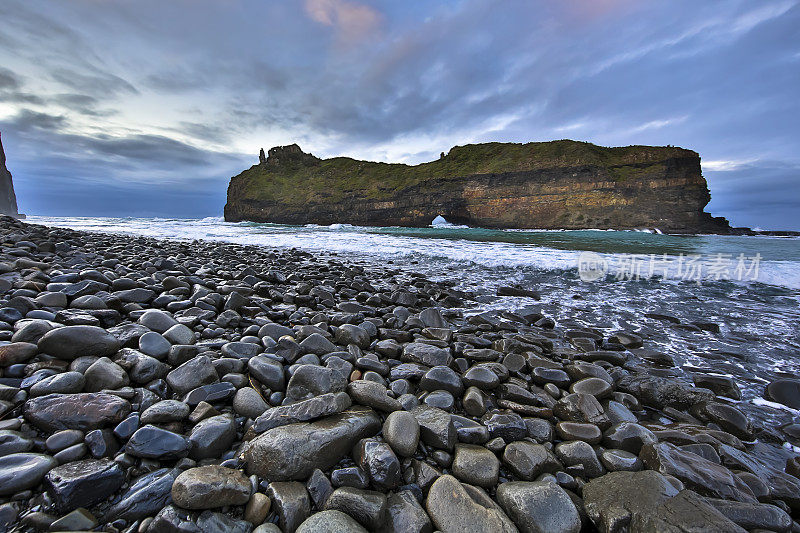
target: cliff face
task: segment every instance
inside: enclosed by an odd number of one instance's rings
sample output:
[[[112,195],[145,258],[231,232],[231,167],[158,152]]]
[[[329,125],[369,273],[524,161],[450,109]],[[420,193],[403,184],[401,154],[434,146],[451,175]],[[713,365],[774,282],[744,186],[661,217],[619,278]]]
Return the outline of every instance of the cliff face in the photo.
[[[0,135],[0,214],[9,215],[19,217],[17,203],[11,174],[6,167],[6,158],[2,144],[2,138]]]
[[[413,166],[360,161],[347,158],[320,159],[301,151],[297,145],[269,149],[269,157],[230,180],[224,219],[293,224],[323,224],[342,223],[377,226],[427,226],[439,214],[450,222],[490,228],[538,228],[549,229],[614,228],[618,229],[655,228],[674,233],[726,232],[729,224],[702,211],[711,198],[701,171],[698,153],[680,148],[639,146],[606,148],[576,141],[555,141],[547,143],[493,143],[456,147],[436,161]]]

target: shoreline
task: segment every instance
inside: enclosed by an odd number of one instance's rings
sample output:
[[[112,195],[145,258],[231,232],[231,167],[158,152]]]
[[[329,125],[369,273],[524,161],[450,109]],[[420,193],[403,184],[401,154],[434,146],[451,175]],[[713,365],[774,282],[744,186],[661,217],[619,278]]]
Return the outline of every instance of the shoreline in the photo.
[[[335,255],[212,241],[183,241],[71,230],[24,223],[1,218],[3,303],[0,354],[0,520],[21,531],[75,525],[87,530],[102,525],[117,531],[227,530],[267,532],[338,519],[343,530],[450,530],[458,523],[480,530],[549,527],[562,531],[609,527],[622,499],[630,499],[629,520],[661,527],[708,526],[788,530],[800,510],[800,466],[791,459],[784,473],[778,429],[757,427],[723,395],[735,397],[736,383],[709,377],[695,384],[674,377],[662,356],[632,331],[610,333],[558,323],[540,313],[485,312],[465,318],[462,308],[469,295],[400,268],[355,265]],[[774,387],[773,396],[787,402],[796,399],[791,384]],[[754,440],[773,448],[769,454],[752,454]],[[693,513],[671,512],[689,501]]]

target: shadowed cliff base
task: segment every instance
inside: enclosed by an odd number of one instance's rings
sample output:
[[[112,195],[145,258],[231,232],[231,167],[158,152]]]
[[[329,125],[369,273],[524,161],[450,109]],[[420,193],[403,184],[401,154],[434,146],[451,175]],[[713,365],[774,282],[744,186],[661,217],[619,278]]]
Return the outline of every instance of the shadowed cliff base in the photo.
[[[435,161],[412,165],[360,161],[345,157],[322,159],[303,152],[297,144],[271,148],[261,162],[231,179],[224,216],[227,221],[249,221],[294,224],[322,224],[343,223],[372,226],[428,226],[437,215],[455,223],[490,228],[585,229],[628,229],[653,228],[672,233],[731,233],[729,221],[703,212],[711,197],[702,173],[698,153],[677,147],[635,146],[608,148],[571,140],[531,143],[487,143],[455,147]]]

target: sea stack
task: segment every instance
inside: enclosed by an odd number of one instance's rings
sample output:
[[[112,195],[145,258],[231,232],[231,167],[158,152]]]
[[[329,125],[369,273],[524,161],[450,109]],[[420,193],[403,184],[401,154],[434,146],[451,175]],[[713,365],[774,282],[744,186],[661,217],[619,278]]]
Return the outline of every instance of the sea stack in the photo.
[[[269,149],[266,160],[234,177],[229,184],[225,220],[304,224],[345,223],[370,226],[429,226],[438,215],[453,223],[488,228],[587,229],[631,229],[654,228],[671,233],[726,233],[732,231],[727,221],[704,212],[711,195],[702,174],[699,153],[676,147],[633,146],[609,148],[582,142],[564,140],[521,144],[509,143],[488,143],[454,147],[434,161],[411,166],[356,160],[344,157],[321,159],[302,151],[296,144]]]
[[[2,135],[0,132],[0,214],[8,215],[16,217],[25,217],[20,215],[19,216],[16,198],[13,185],[12,176],[6,166],[6,158],[2,143]]]

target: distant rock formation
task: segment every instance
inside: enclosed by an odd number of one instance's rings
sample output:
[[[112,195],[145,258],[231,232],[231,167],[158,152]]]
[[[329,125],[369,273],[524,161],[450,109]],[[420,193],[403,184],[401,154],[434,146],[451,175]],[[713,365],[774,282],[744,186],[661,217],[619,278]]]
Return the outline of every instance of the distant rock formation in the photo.
[[[261,165],[265,165],[267,160],[266,157],[265,152],[263,148],[261,148],[259,154],[259,161]]]
[[[2,137],[0,132],[0,213],[16,217],[25,217],[18,213],[18,207],[13,185],[12,176],[6,167],[6,158],[2,143]]]
[[[669,233],[727,233],[732,230],[725,218],[715,218],[703,210],[711,198],[697,152],[675,147],[634,146],[610,148],[569,140],[534,143],[488,143],[455,147],[435,161],[414,165],[378,163],[342,157],[322,159],[303,152],[296,144],[269,149],[266,164],[256,165],[230,180],[224,219],[293,224],[321,224],[344,223],[372,226],[429,226],[438,215],[452,223],[491,228],[583,229],[587,228],[618,229],[656,228]]]

